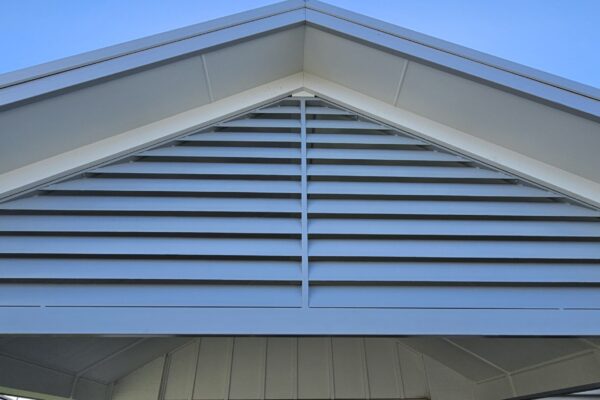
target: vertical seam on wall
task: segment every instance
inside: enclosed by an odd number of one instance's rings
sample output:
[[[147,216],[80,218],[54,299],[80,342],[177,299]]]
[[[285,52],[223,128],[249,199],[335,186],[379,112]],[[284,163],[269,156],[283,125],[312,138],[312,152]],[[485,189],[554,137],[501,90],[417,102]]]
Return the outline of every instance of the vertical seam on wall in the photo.
[[[193,372],[194,374],[192,382],[192,388],[189,396],[189,400],[193,400],[194,396],[196,382],[198,373],[198,369],[200,358],[200,354],[202,343],[202,338],[198,338],[197,343],[198,341],[198,348],[196,354],[196,359],[195,366]]]
[[[421,353],[420,355],[421,361],[423,365],[423,369],[425,377],[425,383],[428,397],[431,399],[431,388],[429,375],[428,373],[424,355]]]
[[[371,399],[369,375],[368,366],[365,338],[364,337],[360,338],[361,352],[362,365],[364,385],[363,388],[363,393],[366,399]]]
[[[206,61],[205,56],[203,53],[201,56],[202,66],[203,64],[204,76],[206,81],[208,94],[209,96],[209,101],[213,103],[214,99],[211,81],[210,81],[208,69]]]
[[[162,400],[165,398],[167,383],[170,368],[171,358],[171,354],[167,353],[164,358],[163,366],[162,371],[158,394],[157,399]]]
[[[224,397],[225,400],[228,400],[230,397],[231,381],[232,371],[234,352],[235,343],[235,339],[236,338],[232,337],[230,339],[228,348],[229,352],[229,364],[226,377],[226,381]]]
[[[329,337],[329,352],[328,363],[329,369],[328,367],[329,373],[329,398],[331,399],[335,399],[335,374],[334,367],[333,344],[333,337]]]
[[[409,62],[408,60],[405,60],[401,69],[398,84],[393,102],[393,106],[397,106],[398,101],[404,81]]]
[[[401,398],[405,398],[406,396],[405,383],[401,361],[401,358],[399,352],[399,344],[395,342],[391,342],[394,348],[394,354],[396,362],[396,377],[397,393]]]
[[[264,341],[264,349],[263,356],[264,354],[262,369],[262,390],[261,399],[265,399],[266,397],[267,372],[268,349],[268,344],[269,338],[265,336]]]
[[[306,103],[304,99],[300,99],[301,115],[301,199],[301,236],[302,258],[301,262],[302,282],[302,308],[309,308],[309,285],[308,242],[308,218],[307,211],[308,207],[307,188],[307,145],[306,122]]]

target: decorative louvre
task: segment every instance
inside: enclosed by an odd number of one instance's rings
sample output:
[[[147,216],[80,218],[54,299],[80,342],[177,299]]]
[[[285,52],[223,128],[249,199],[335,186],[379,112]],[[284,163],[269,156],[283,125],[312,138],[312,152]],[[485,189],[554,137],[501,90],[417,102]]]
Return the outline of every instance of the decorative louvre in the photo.
[[[268,307],[364,308],[598,308],[600,292],[595,286],[600,280],[600,212],[539,187],[317,99],[287,98],[277,103],[133,155],[112,164],[95,168],[73,178],[46,185],[32,194],[0,204],[0,306]]]

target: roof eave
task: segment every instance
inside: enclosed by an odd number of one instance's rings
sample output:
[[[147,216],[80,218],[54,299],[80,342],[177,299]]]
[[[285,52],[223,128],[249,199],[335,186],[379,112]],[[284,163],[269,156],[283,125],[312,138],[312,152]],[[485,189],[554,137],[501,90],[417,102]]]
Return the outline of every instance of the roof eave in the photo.
[[[288,28],[305,23],[367,44],[404,57],[441,68],[491,86],[505,90],[595,121],[600,121],[600,90],[425,35],[314,0],[289,0],[280,3],[160,34],[2,75],[0,75],[0,110],[17,106],[45,96],[148,67],[270,32]]]
[[[413,31],[321,2],[317,0],[307,0],[306,20],[308,24],[337,33],[401,56],[448,70],[492,86],[547,104],[600,122],[600,89],[589,86],[531,68]]]
[[[176,29],[87,52],[6,73],[0,74],[0,89],[12,86],[94,64],[161,46],[222,30],[266,18],[304,8],[304,0],[286,0],[270,5],[234,14],[208,21]]]

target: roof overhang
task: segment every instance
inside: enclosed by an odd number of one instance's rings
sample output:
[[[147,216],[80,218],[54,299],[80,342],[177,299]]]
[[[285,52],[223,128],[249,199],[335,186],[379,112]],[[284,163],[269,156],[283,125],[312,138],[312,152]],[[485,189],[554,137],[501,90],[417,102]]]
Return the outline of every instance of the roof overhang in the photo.
[[[62,90],[158,64],[175,60],[268,33],[304,24],[345,36],[414,60],[446,69],[495,86],[529,96],[535,99],[598,119],[600,115],[600,90],[537,70],[371,18],[315,0],[289,0],[280,3],[101,49],[5,74],[0,75],[0,88],[5,89],[0,98],[0,107],[8,107]]]

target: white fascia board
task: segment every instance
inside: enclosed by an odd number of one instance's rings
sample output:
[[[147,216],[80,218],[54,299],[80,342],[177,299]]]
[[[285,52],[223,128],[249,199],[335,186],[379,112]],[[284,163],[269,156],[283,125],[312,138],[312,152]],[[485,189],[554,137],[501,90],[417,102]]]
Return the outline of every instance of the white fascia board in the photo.
[[[235,95],[190,110],[119,134],[25,166],[0,175],[0,197],[7,197],[18,194],[48,181],[81,172],[90,167],[111,161],[132,152],[212,124],[222,119],[227,118],[289,95],[302,87],[302,73],[299,73],[247,90]]]
[[[376,20],[321,3],[309,2],[306,12],[306,23],[317,28],[323,29],[379,48],[394,54],[448,70],[471,79],[521,95],[600,122],[600,90],[580,84],[572,83],[565,79],[551,79],[549,74],[538,74],[535,70],[524,67],[523,71],[515,64],[507,65],[499,64],[498,59],[481,53],[476,57],[471,49],[468,54],[459,46],[435,39]],[[510,63],[502,60],[503,64]]]
[[[0,88],[0,111],[4,108],[11,108],[23,103],[32,101],[42,96],[53,94],[81,85],[88,85],[100,80],[139,70],[183,57],[208,51],[215,48],[271,32],[293,27],[304,23],[304,9],[296,9],[280,13],[219,29],[154,46],[145,46],[143,50],[132,51],[112,57],[107,57],[97,62],[89,61],[83,65],[54,73],[47,72],[39,77],[26,80]]]
[[[304,85],[307,90],[321,97],[346,107],[358,113],[408,132],[442,146],[516,175],[592,205],[600,206],[600,184],[514,151],[434,121],[419,115],[365,95],[356,91],[308,73],[304,73]]]
[[[282,2],[246,11],[204,22],[126,42],[60,59],[11,72],[0,74],[0,89],[6,87],[56,74],[119,57],[180,41],[254,21],[267,18],[276,15],[304,8],[304,0],[287,0]]]

